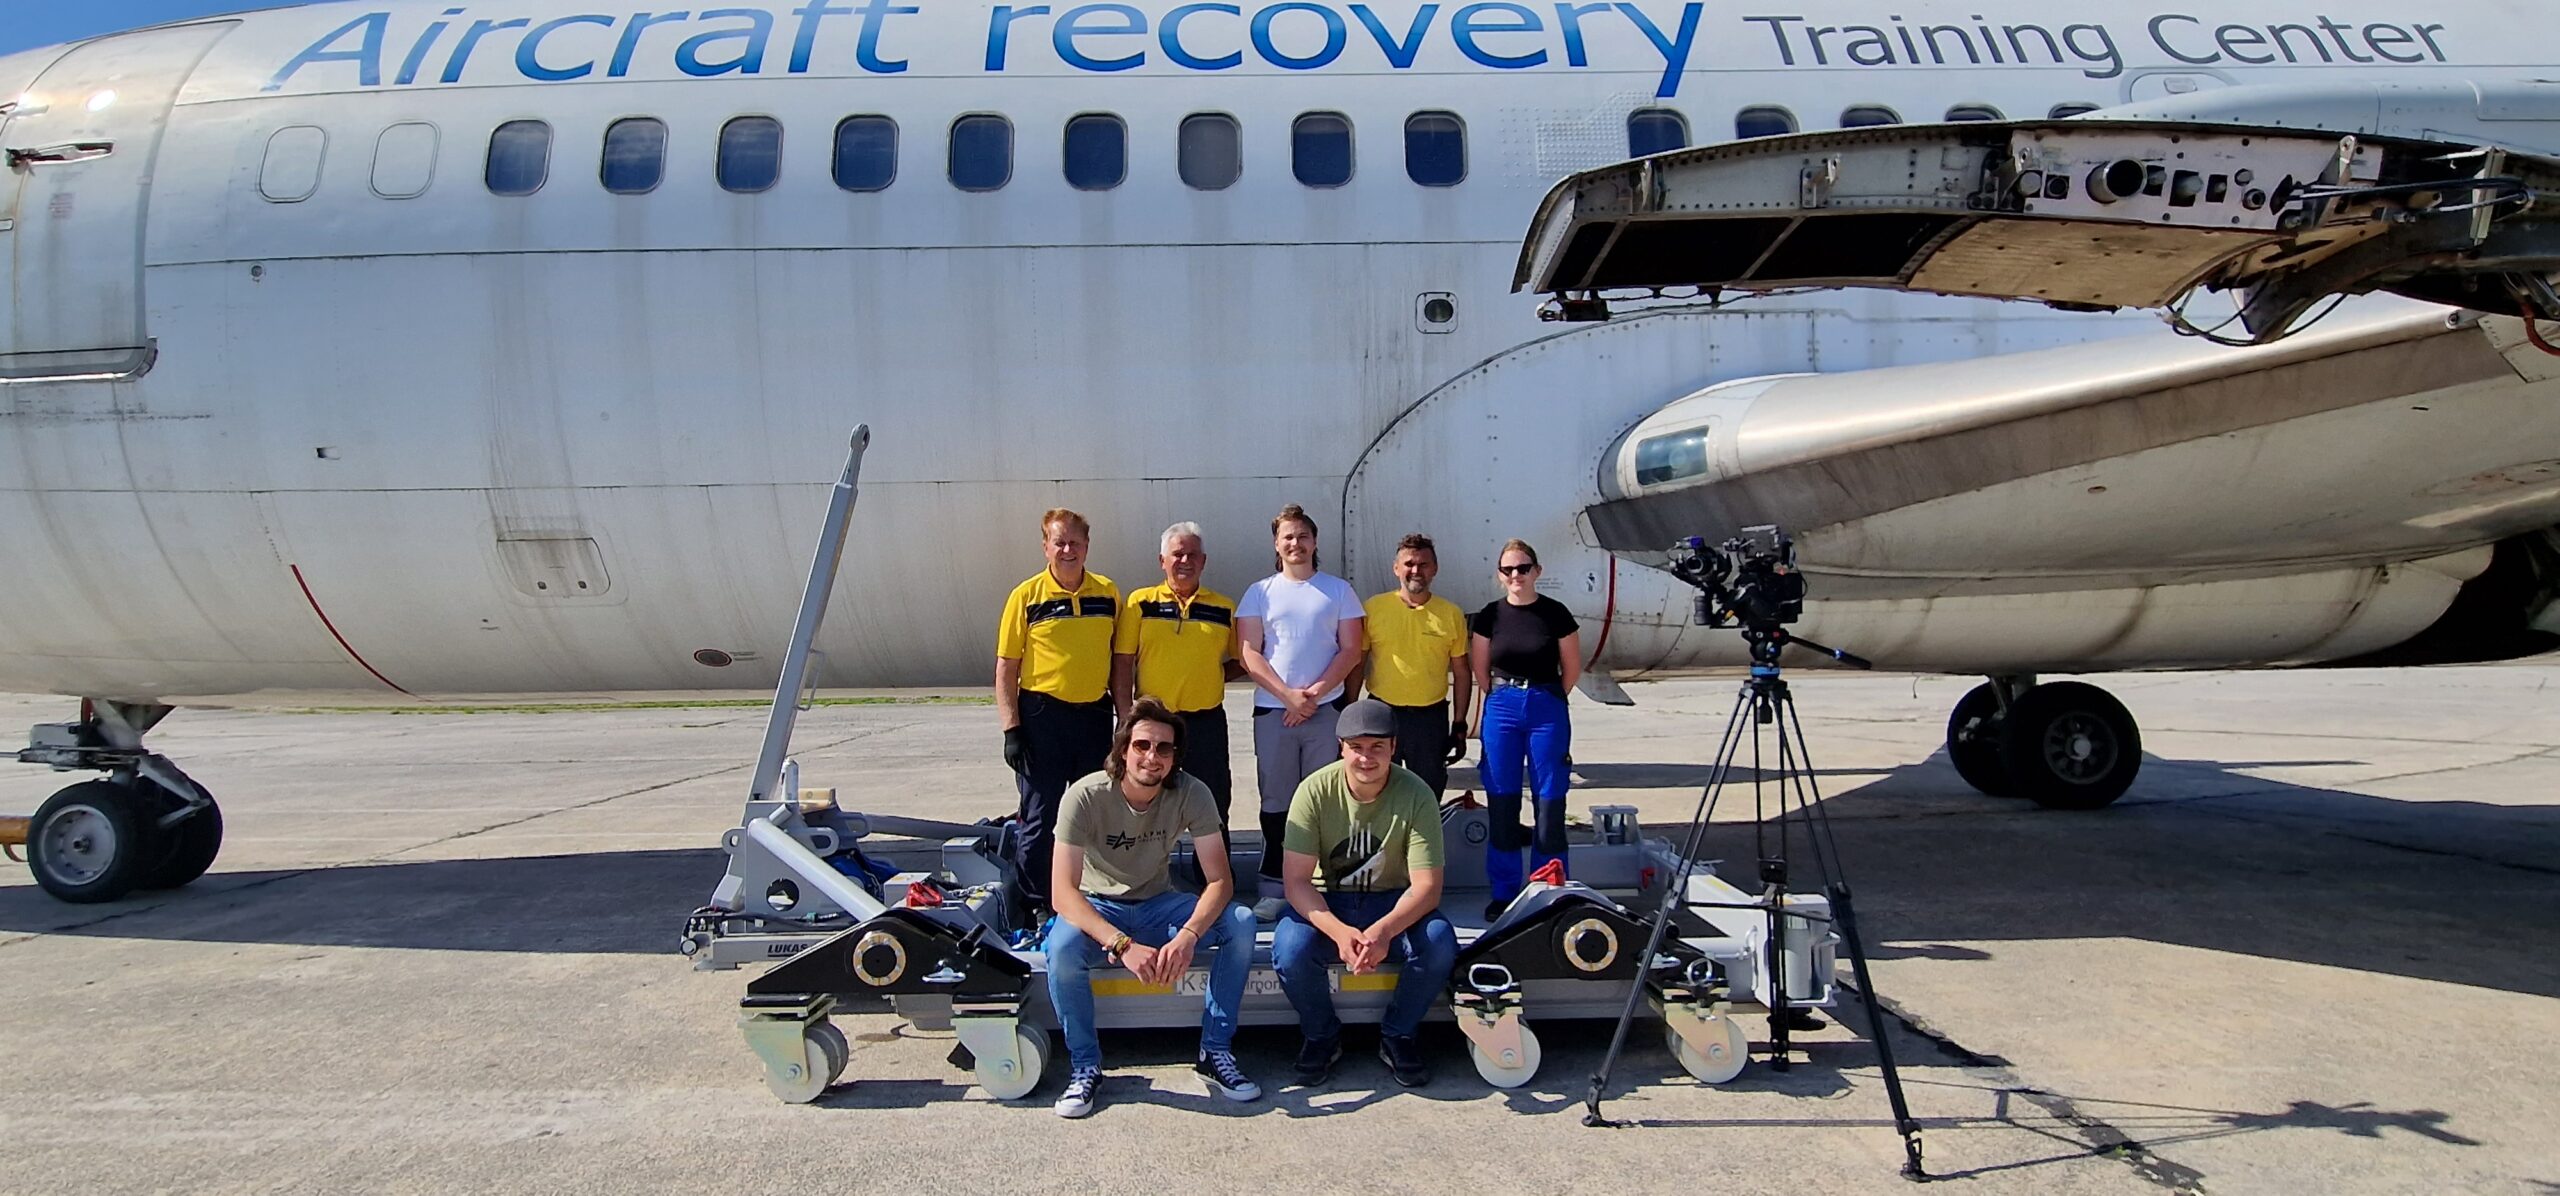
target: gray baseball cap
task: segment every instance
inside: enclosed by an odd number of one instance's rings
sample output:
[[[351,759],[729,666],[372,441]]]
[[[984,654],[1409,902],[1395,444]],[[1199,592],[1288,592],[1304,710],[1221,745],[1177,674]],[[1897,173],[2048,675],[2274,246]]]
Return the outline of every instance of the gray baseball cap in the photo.
[[[1379,737],[1393,739],[1397,734],[1393,712],[1385,703],[1372,697],[1354,702],[1342,710],[1338,718],[1337,735],[1341,740],[1359,737]]]

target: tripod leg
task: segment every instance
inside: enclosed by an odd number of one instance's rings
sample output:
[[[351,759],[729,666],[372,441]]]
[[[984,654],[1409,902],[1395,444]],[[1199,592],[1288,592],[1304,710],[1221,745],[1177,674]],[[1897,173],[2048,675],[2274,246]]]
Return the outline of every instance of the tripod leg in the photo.
[[[1889,1037],[1870,976],[1867,958],[1855,921],[1849,890],[1844,883],[1834,882],[1828,892],[1834,918],[1851,959],[1855,980],[1872,1035],[1897,1132],[1902,1136],[1906,1157],[1901,1176],[1914,1181],[1926,1181],[1921,1128],[1909,1111]]]
[[[1773,1071],[1784,1073],[1791,1070],[1791,1040],[1792,1016],[1787,989],[1785,893],[1782,875],[1764,886],[1762,898],[1769,903],[1768,934],[1763,954],[1770,974],[1770,998],[1768,1004],[1768,1020],[1772,1042],[1769,1064]]]
[[[1607,1050],[1587,1089],[1584,1124],[1589,1127],[1611,1127],[1617,1124],[1602,1116],[1601,1101],[1614,1067],[1622,1051],[1674,911],[1686,891],[1688,877],[1735,757],[1746,712],[1752,707],[1752,690],[1747,685],[1740,693],[1719,745],[1717,755],[1674,868],[1664,879],[1664,890],[1653,918],[1646,942]]]

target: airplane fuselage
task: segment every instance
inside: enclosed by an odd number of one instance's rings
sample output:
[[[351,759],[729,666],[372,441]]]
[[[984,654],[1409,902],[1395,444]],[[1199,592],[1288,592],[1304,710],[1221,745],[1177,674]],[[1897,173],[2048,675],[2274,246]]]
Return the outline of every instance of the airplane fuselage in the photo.
[[[1739,646],[1686,627],[1687,589],[1593,545],[1579,512],[1601,499],[1602,453],[1645,416],[1713,382],[1951,361],[2163,332],[2144,319],[1871,293],[1700,305],[1591,328],[1544,324],[1508,283],[1530,211],[1559,174],[1630,155],[1630,116],[1712,142],[1773,111],[1819,129],[1862,107],[1921,122],[1970,106],[2018,116],[2318,70],[2412,78],[2517,71],[2554,59],[2538,9],[2481,3],[2428,15],[2373,5],[2244,5],[2216,18],[2114,6],[2068,21],[2028,6],[1945,14],[1748,14],[1696,4],[798,5],[652,14],[524,0],[506,5],[331,4],[179,26],[0,60],[0,94],[28,93],[0,131],[11,150],[112,142],[13,171],[12,305],[0,393],[0,688],[153,700],[271,691],[429,694],[754,688],[766,684],[846,432],[875,431],[821,681],[832,686],[981,683],[1000,596],[1035,568],[1038,513],[1067,505],[1093,518],[1095,566],[1130,587],[1153,581],[1156,532],[1186,518],[1208,528],[1211,584],[1234,593],[1267,569],[1268,517],[1290,501],[1319,514],[1326,566],[1380,589],[1395,538],[1420,529],[1442,543],[1444,591],[1466,606],[1491,598],[1493,548],[1514,534],[1538,543],[1600,666],[1623,675],[1731,662]],[[2530,501],[2489,520],[2404,537],[2274,545],[2264,567],[2140,568],[1995,586],[1996,553],[1962,587],[1861,583],[1814,613],[1819,632],[1901,667],[1983,671],[2271,662],[2353,655],[2402,641],[2437,618],[2488,542],[2560,516]],[[2560,425],[2511,394],[2478,394],[2501,422],[2436,420],[2408,450],[2427,481],[2560,456]],[[2014,509],[1983,502],[1935,534],[1997,539]],[[2253,432],[2259,469],[2338,427]],[[2261,507],[2242,517],[2271,537],[2320,513]]]

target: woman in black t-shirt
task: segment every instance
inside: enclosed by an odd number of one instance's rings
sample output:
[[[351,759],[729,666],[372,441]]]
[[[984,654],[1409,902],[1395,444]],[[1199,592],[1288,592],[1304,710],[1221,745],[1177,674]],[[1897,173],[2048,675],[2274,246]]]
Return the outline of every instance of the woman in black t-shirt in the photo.
[[[1540,569],[1534,548],[1515,538],[1505,544],[1497,560],[1504,597],[1482,608],[1470,619],[1473,674],[1478,692],[1485,695],[1480,727],[1482,750],[1479,771],[1491,814],[1487,861],[1493,901],[1487,917],[1494,917],[1524,888],[1528,872],[1555,860],[1561,868],[1567,852],[1565,804],[1569,781],[1570,724],[1565,700],[1582,671],[1577,620],[1563,604],[1535,591]],[[1520,821],[1524,760],[1536,825],[1534,837],[1525,833]],[[1534,861],[1524,868],[1521,848],[1533,848]]]

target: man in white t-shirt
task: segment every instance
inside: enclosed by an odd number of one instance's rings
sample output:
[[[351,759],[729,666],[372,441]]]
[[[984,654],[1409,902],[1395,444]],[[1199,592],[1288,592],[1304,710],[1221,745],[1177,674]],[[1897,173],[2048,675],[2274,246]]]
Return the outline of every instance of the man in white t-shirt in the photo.
[[[1238,646],[1244,672],[1256,683],[1254,733],[1264,848],[1260,871],[1262,895],[1253,908],[1260,921],[1275,921],[1288,906],[1280,884],[1281,849],[1291,800],[1303,778],[1339,757],[1336,722],[1345,680],[1363,659],[1365,610],[1348,582],[1318,570],[1316,523],[1298,506],[1290,503],[1272,521],[1277,572],[1247,588],[1237,607]]]

